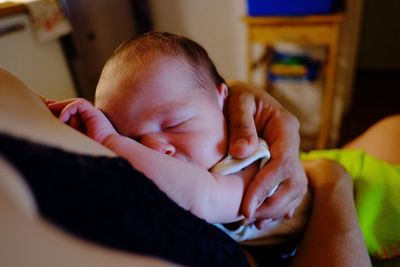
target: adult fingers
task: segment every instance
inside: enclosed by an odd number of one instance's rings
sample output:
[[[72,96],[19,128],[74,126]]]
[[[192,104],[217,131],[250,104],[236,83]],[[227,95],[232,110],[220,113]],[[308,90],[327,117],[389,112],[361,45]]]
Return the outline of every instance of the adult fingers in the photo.
[[[246,92],[236,93],[230,96],[228,103],[229,125],[230,135],[229,139],[230,142],[229,151],[232,156],[239,158],[243,158],[247,156],[255,150],[257,146],[258,140],[257,132],[253,116],[255,109],[255,100],[253,95]]]
[[[267,225],[271,222],[275,220],[276,219],[271,219],[274,217],[272,217],[268,219],[264,219],[265,217],[265,215],[260,213],[264,212],[262,211],[262,207],[260,207],[256,212],[255,217],[259,216],[262,219],[254,219],[254,225],[255,225],[257,229],[261,230]],[[298,206],[298,203],[297,203],[294,201],[292,201],[288,206],[293,212],[293,214]],[[292,219],[290,218],[285,215],[281,214],[278,218]],[[291,216],[293,216],[292,214]]]
[[[267,199],[256,211],[254,215],[256,220],[262,220],[267,218],[276,219],[285,217],[289,217],[288,213],[294,211],[301,202],[303,198],[303,192],[296,191],[296,187],[290,187],[290,181],[285,181],[287,182],[282,183],[275,194]]]
[[[259,206],[266,200],[266,202],[262,205],[261,214],[259,212],[259,217],[266,216],[261,219],[272,218],[278,218],[290,212],[291,208],[288,204],[295,200],[295,204],[299,204],[307,189],[307,180],[304,172],[299,162],[294,161],[292,165],[284,164],[277,160],[271,160],[256,176],[253,181],[249,184],[248,188],[245,193],[242,203],[242,211],[244,215],[252,217]],[[271,195],[271,192],[279,185],[278,189]]]
[[[282,178],[287,176],[282,174],[283,170],[277,161],[271,160],[263,168],[250,183],[247,188],[244,196],[242,202],[242,211],[246,218],[250,218],[254,215],[255,211],[264,201],[279,184],[285,179]]]
[[[265,227],[270,223],[274,221],[276,219],[254,219],[254,225],[255,225],[257,229],[261,230]],[[294,202],[290,203],[291,210],[293,210],[293,214],[294,212],[298,206],[298,204]],[[280,216],[279,218],[292,219],[285,216]],[[256,216],[259,211],[257,210]],[[260,216],[263,217],[265,216]]]

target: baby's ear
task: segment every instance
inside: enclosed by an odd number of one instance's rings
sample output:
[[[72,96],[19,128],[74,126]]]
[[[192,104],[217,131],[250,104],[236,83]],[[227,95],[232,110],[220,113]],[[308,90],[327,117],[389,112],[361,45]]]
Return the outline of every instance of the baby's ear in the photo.
[[[221,110],[223,109],[226,98],[227,100],[228,94],[228,86],[224,83],[220,83],[217,87],[217,100],[219,107],[220,105]]]

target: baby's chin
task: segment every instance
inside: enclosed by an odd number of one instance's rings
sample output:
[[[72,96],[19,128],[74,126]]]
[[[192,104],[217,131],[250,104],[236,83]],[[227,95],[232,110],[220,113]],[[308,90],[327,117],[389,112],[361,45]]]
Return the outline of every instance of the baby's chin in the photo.
[[[207,170],[209,170],[216,164],[221,160],[218,158],[212,158],[214,159],[208,158],[208,160],[206,161],[197,161],[193,159],[190,159],[190,158],[183,155],[177,155],[179,156],[175,156],[175,158],[185,162],[191,163],[201,167]]]
[[[222,155],[218,157],[217,157],[211,162],[209,162],[205,168],[210,171],[211,171],[212,168],[218,163],[226,157],[226,155]]]

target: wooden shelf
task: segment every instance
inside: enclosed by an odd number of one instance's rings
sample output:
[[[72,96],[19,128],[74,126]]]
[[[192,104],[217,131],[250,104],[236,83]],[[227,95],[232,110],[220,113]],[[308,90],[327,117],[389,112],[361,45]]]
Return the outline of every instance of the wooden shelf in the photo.
[[[336,14],[311,16],[291,17],[259,17],[247,16],[242,19],[247,26],[248,43],[247,62],[248,79],[251,83],[254,70],[254,59],[252,57],[252,46],[257,43],[269,47],[277,43],[284,42],[296,43],[300,45],[325,47],[327,50],[327,55],[324,67],[324,85],[322,97],[320,131],[318,136],[317,145],[317,149],[323,149],[328,147],[331,128],[331,116],[334,97],[334,84],[337,59],[337,54],[341,25],[345,20],[345,13],[334,13]]]

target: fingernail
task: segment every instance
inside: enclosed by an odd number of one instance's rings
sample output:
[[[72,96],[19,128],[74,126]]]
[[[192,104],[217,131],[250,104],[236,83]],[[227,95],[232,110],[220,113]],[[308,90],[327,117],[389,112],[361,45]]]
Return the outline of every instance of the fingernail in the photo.
[[[253,204],[251,207],[250,212],[250,218],[253,218],[256,208],[256,205]]]
[[[290,218],[292,218],[294,215],[295,209],[292,209],[289,213]]]
[[[241,139],[237,139],[234,144],[234,146],[244,146],[248,145],[248,141],[244,138],[239,138]]]
[[[256,210],[263,204],[263,200],[258,199],[254,199],[249,206],[250,208],[250,217],[252,218],[255,214]]]

